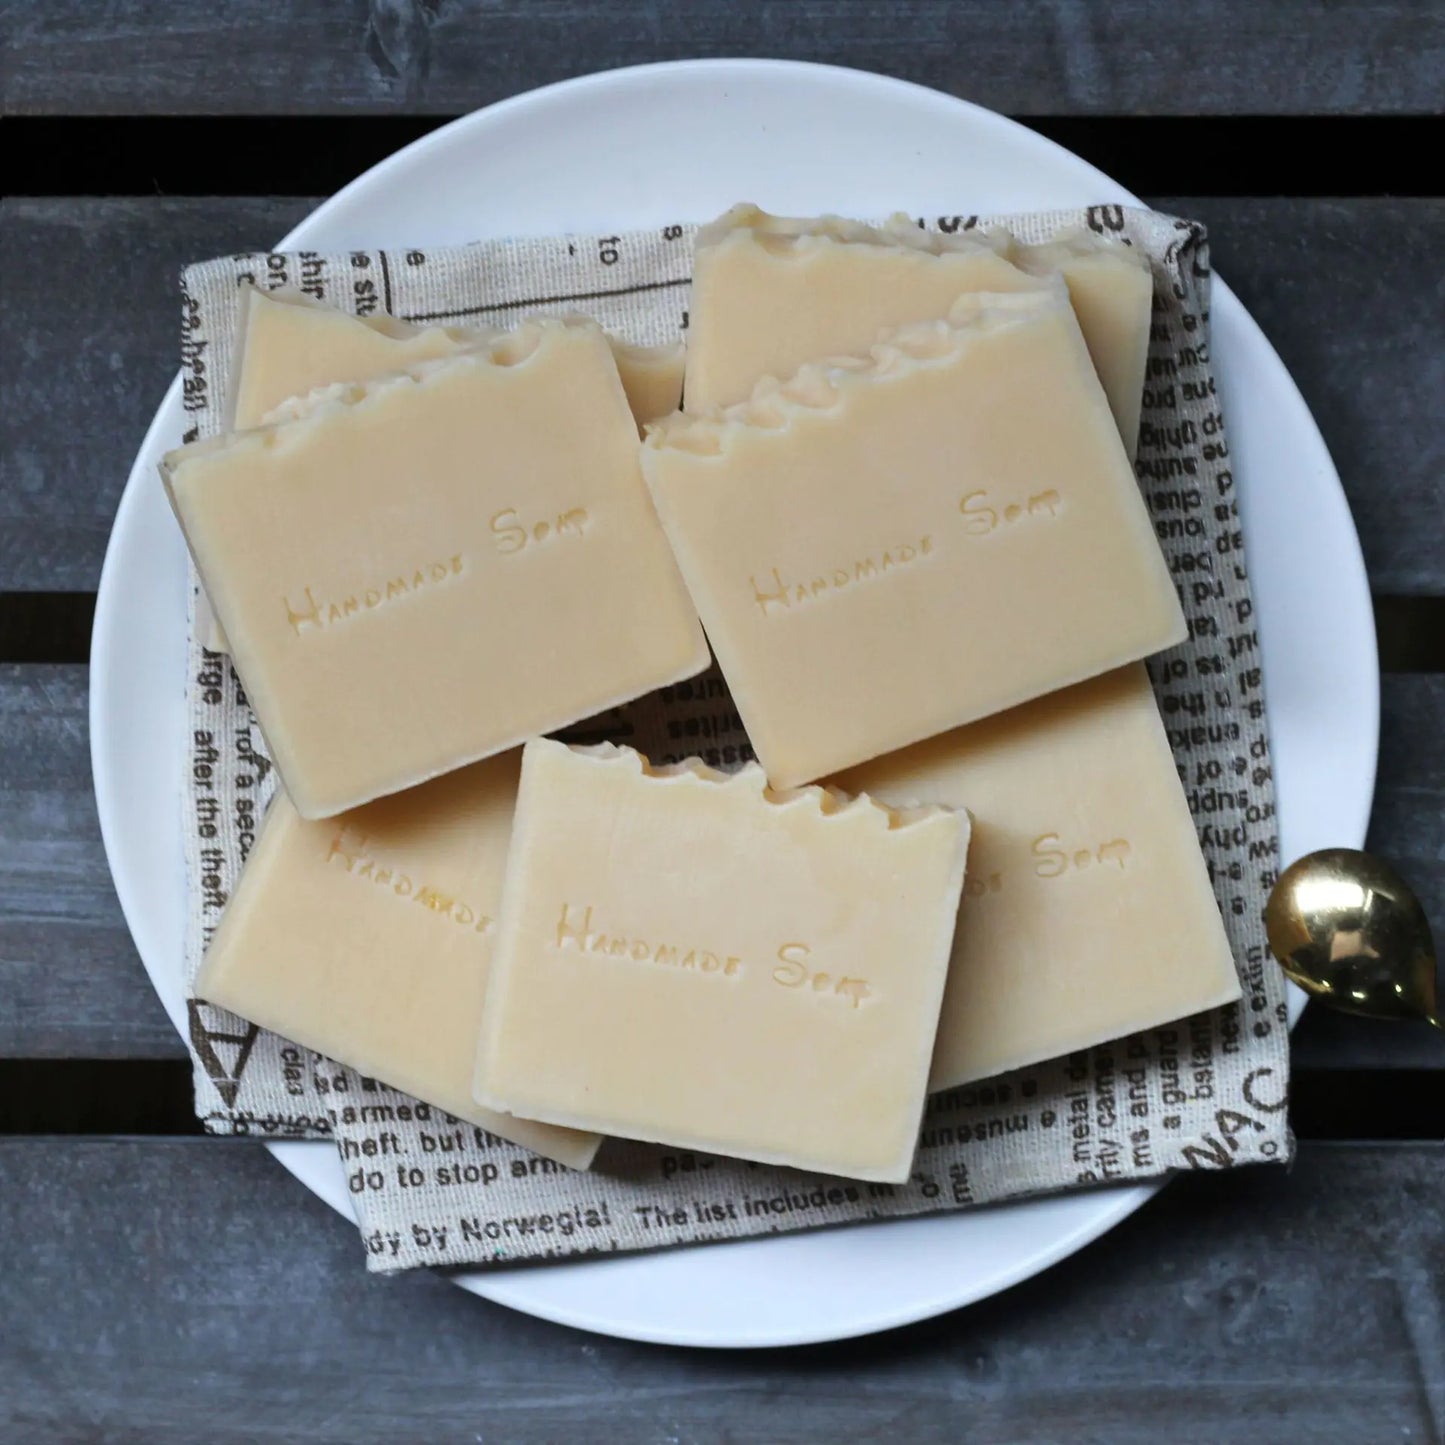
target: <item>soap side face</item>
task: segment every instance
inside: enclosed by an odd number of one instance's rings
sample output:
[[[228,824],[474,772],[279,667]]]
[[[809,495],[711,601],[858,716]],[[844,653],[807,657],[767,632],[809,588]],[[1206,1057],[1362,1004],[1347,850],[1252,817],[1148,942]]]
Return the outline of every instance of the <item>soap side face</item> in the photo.
[[[1058,289],[1048,294],[961,298],[958,324],[907,328],[876,350],[874,362],[807,369],[783,388],[761,388],[753,402],[705,418],[672,418],[651,430],[643,451],[644,474],[759,759],[781,786],[809,781],[1167,647],[1186,635],[1179,601],[1073,314]]]
[[[868,800],[831,812],[811,793],[785,803],[767,801],[755,766],[727,781],[715,774],[650,777],[626,750],[599,757],[540,740],[528,744],[491,987],[483,1015],[475,1093],[486,1104],[598,1131],[862,1178],[902,1180],[914,1150],[967,843],[967,817],[940,811],[897,827]]]
[[[639,477],[635,432],[606,342],[598,329],[539,322],[535,351],[511,365],[471,352],[316,403],[298,420],[185,448],[166,459],[170,495],[287,789],[303,817],[332,816],[702,670],[707,647]]]
[[[929,1087],[943,1089],[1072,1052],[1234,1001],[1241,995],[1238,976],[1181,784],[1144,667],[1136,664],[849,771],[834,782],[894,802],[968,804],[973,821],[969,866]]]
[[[546,1126],[480,1108],[470,1095],[477,1031],[495,934],[520,758],[512,752],[330,821],[302,820],[283,793],[277,794],[197,976],[196,995],[500,1136],[575,1168],[587,1168],[599,1144],[598,1136]]]

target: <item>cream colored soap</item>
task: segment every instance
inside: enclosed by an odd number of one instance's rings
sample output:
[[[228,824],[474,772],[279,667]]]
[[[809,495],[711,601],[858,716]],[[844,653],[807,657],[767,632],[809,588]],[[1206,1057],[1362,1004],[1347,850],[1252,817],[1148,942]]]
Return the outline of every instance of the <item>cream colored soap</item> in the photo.
[[[233,390],[232,429],[258,427],[280,403],[338,382],[362,382],[416,364],[495,342],[505,333],[489,328],[411,324],[380,313],[360,319],[290,290],[269,293],[248,286],[243,299]],[[681,397],[684,361],[682,344],[646,348],[608,337],[624,389],[639,426],[677,409]]]
[[[707,646],[639,476],[635,430],[604,335],[591,324],[542,320],[476,350],[363,385],[335,387],[287,407],[276,425],[193,445],[168,455],[164,469],[173,504],[288,792],[304,818],[326,817],[417,783],[696,672],[708,664]]]
[[[1001,233],[966,232],[949,235],[922,231],[903,217],[880,228],[832,217],[801,219],[776,217],[744,204],[700,231],[696,243],[684,403],[690,412],[745,401],[760,376],[788,377],[807,363],[836,355],[865,355],[883,331],[944,316],[961,293],[1034,290],[1040,278],[1063,275],[1083,334],[1131,459],[1138,431],[1153,291],[1148,260],[1128,247],[1079,230],[1042,245],[1024,245]]]
[[[1135,456],[1147,362],[1153,299],[1153,277],[1147,256],[1123,244],[1105,241],[1088,231],[1074,231],[1039,245],[1013,245],[1009,256],[1022,268],[1038,276],[1060,275],[1064,279],[1082,333],[1130,458]]]
[[[960,297],[949,319],[903,329],[865,360],[845,359],[806,368],[786,384],[762,383],[750,402],[709,415],[679,414],[651,428],[642,454],[649,487],[759,759],[779,786],[803,783],[1171,646],[1187,634],[1178,598],[1061,282],[1039,292]]]
[[[894,803],[968,805],[973,823],[968,872],[929,1087],[946,1088],[1071,1052],[1234,1001],[1241,995],[1237,974],[1194,826],[1144,667],[1136,664],[849,771],[835,781]]]
[[[610,336],[609,341],[629,405],[639,427],[673,412],[680,406],[684,380],[685,350],[683,342],[654,346],[635,345]]]
[[[512,752],[331,820],[303,821],[282,792],[276,797],[197,976],[196,995],[494,1133],[576,1168],[589,1167],[599,1137],[483,1110],[470,1095],[477,1035],[516,796],[519,754]]]
[[[573,749],[548,740],[527,744],[491,981],[483,1013],[475,1093],[483,1104],[564,1125],[864,1179],[903,1181],[914,1151],[965,860],[968,816],[944,809],[896,810],[814,788],[787,795],[770,792],[756,765],[728,777],[694,761],[656,770],[630,749]]]
[[[259,426],[284,402],[338,382],[364,382],[421,362],[442,358],[497,341],[504,333],[486,328],[409,324],[381,314],[359,319],[290,289],[271,293],[247,286],[242,295],[229,427],[238,430]],[[623,387],[639,426],[676,409],[680,403],[684,361],[682,344],[646,348],[608,337]],[[203,594],[197,620],[198,629],[213,652],[229,648]]]
[[[683,404],[692,413],[746,401],[760,377],[790,377],[805,364],[836,355],[865,355],[883,332],[945,315],[962,293],[1036,290],[1040,282],[1007,259],[1007,239],[974,232],[949,236],[902,224],[873,227],[835,217],[800,219],[772,216],[753,206],[740,204],[700,231],[696,237]]]

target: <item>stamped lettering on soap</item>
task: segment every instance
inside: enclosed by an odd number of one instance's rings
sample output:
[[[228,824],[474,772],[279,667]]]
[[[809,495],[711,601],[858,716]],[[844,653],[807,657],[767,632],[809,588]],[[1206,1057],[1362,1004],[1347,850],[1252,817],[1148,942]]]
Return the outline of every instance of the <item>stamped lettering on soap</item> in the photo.
[[[934,553],[932,537],[924,534],[920,539],[876,551],[806,579],[784,574],[781,568],[774,566],[761,583],[755,574],[749,578],[755,602],[765,617],[777,616],[822,598],[845,591],[862,583],[882,578],[899,569],[914,566]]]
[[[807,943],[791,942],[781,945],[777,952],[779,963],[771,975],[775,983],[790,989],[806,989],[813,994],[848,999],[856,1010],[863,1001],[875,997],[866,979],[847,976],[835,976],[827,971],[815,969],[811,962],[812,949]]]
[[[573,947],[580,952],[646,963],[722,977],[739,977],[742,971],[741,957],[672,941],[656,941],[634,935],[614,934],[594,926],[594,908],[590,903],[579,908],[565,902],[561,905],[553,942],[558,951]]]
[[[415,879],[400,867],[383,864],[374,855],[369,837],[343,824],[330,840],[325,857],[327,864],[336,863],[354,877],[385,890],[395,897],[419,906],[436,915],[480,934],[488,934],[492,929],[494,919],[455,896],[422,880]]]
[[[1028,496],[1022,500],[1001,501],[995,506],[987,489],[977,489],[964,494],[958,504],[958,510],[964,518],[964,532],[971,536],[985,536],[1029,521],[1057,518],[1064,509],[1063,499],[1058,491],[1051,488]]]
[[[1003,891],[1003,874],[997,871],[985,875],[970,868],[964,880],[963,893],[965,898],[978,898]]]
[[[1059,833],[1049,832],[1034,838],[1031,845],[1035,874],[1042,878],[1056,878],[1071,872],[1081,872],[1094,867],[1106,868],[1112,865],[1123,871],[1132,852],[1131,843],[1125,838],[1115,838],[1101,841],[1088,847],[1067,847],[1063,845]]]
[[[448,558],[437,560],[420,567],[377,580],[365,589],[339,597],[318,600],[311,586],[303,588],[304,602],[298,603],[287,597],[282,598],[288,624],[298,636],[311,631],[324,631],[350,618],[364,616],[420,592],[434,589],[463,574],[467,561],[461,553]]]
[[[549,542],[584,535],[590,520],[586,508],[576,507],[530,522],[524,521],[515,507],[509,507],[494,513],[488,522],[498,551],[501,555],[513,555]]]
[[[1033,876],[1048,880],[1089,871],[1112,874],[1126,872],[1134,853],[1132,842],[1122,837],[1105,839],[1084,847],[1065,843],[1058,832],[1051,831],[1035,836],[1030,843],[1030,865]],[[966,877],[963,890],[965,898],[980,899],[1004,891],[1007,874],[1003,871],[970,871]]]

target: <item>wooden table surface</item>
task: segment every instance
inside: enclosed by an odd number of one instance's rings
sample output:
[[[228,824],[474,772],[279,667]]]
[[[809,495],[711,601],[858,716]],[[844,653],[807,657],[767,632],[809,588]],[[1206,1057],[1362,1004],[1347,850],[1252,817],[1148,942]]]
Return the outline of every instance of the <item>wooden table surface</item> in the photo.
[[[88,764],[86,659],[94,591],[114,510],[137,445],[176,365],[176,274],[183,261],[269,244],[355,172],[449,117],[542,83],[600,68],[691,55],[776,55],[853,65],[919,81],[1025,119],[1158,204],[1209,224],[1216,263],[1278,348],[1318,418],[1353,505],[1376,598],[1384,676],[1379,776],[1369,845],[1403,869],[1445,930],[1445,211],[1438,160],[1445,151],[1445,7],[1422,0],[1207,0],[1191,6],[1074,0],[705,0],[275,0],[0,0],[0,1242],[0,1442],[763,1440],[1214,1442],[1445,1441],[1445,1035],[1308,1014],[1296,1036],[1293,1119],[1301,1144],[1294,1169],[1182,1179],[1106,1238],[1047,1274],[981,1306],[871,1340],[786,1352],[708,1354],[599,1339],[509,1313],[428,1276],[366,1277],[354,1232],[250,1143],[201,1138],[191,1117],[185,1052],[148,985],[113,894],[98,833]]]

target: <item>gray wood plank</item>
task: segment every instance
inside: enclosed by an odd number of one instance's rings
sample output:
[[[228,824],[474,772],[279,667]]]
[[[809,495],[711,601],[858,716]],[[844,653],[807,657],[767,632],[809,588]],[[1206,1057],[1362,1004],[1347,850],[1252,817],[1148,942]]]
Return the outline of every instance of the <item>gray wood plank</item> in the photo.
[[[1379,773],[1367,846],[1395,865],[1417,891],[1433,926],[1440,955],[1445,964],[1445,675],[1390,675],[1384,679]],[[1346,1017],[1319,1006],[1311,1006],[1291,1039],[1296,1069],[1359,1068],[1445,1068],[1445,1033],[1422,1025],[1396,1025]]]
[[[0,430],[0,590],[94,590],[119,495],[150,419],[178,365],[179,269],[190,260],[231,250],[268,247],[314,205],[314,201],[247,199],[104,199],[32,201],[0,198],[0,275],[4,276],[5,305],[0,311]]]
[[[115,504],[150,415],[175,367],[176,275],[183,261],[272,243],[315,204],[303,199],[156,198],[117,199],[0,199],[0,273],[6,276],[6,307],[0,311],[0,350],[26,359],[0,378],[0,589],[89,590],[94,587]],[[1437,402],[1445,383],[1438,337],[1445,328],[1445,294],[1436,281],[1437,258],[1445,248],[1445,200],[1386,199],[1348,201],[1175,198],[1159,203],[1210,223],[1218,267],[1251,306],[1291,367],[1325,432],[1350,494],[1377,592],[1445,595],[1445,442]]]
[[[0,1001],[0,1057],[176,1057],[182,1050],[145,977],[114,898],[95,819],[88,760],[84,670],[78,667],[0,666]],[[1396,863],[1416,886],[1445,944],[1445,675],[1403,675],[1384,678],[1384,716],[1380,771],[1370,846]],[[1319,1008],[1310,1010],[1296,1035],[1296,1066],[1316,1070],[1359,1068],[1445,1069],[1445,1033],[1338,1018]]]
[[[785,1352],[719,1354],[653,1347],[583,1335],[470,1298],[435,1275],[367,1278],[354,1229],[286,1177],[254,1144],[199,1139],[166,1141],[0,1140],[0,1230],[12,1262],[0,1277],[0,1435],[37,1445],[84,1440],[183,1445],[346,1439],[351,1442],[628,1440],[670,1442],[865,1440],[1058,1442],[1276,1445],[1281,1438],[1330,1445],[1441,1438],[1445,1427],[1445,1219],[1436,1205],[1445,1152],[1441,1145],[1305,1145],[1294,1168],[1182,1179],[1102,1241],[1039,1278],[974,1308],[870,1340]]]
[[[1445,200],[1184,199],[1159,199],[1160,208],[1202,219],[1210,228],[1213,261],[1275,345],[1312,410],[1339,470],[1356,519],[1373,588],[1380,594],[1439,595],[1445,592],[1445,430],[1438,402],[1445,390],[1445,353],[1439,343],[1445,327],[1445,286],[1440,285],[1438,256],[1445,239]]]
[[[99,834],[90,780],[84,667],[0,665],[0,1057],[178,1057],[185,1051],[148,983],[115,898]]]
[[[1018,115],[1349,114],[1430,112],[1438,108],[1445,16],[1423,0],[1313,0],[1290,6],[1257,5],[1256,0],[1212,0],[1185,20],[1164,18],[1151,0],[1119,0],[1101,7],[1080,0],[751,0],[747,3],[566,0],[364,0],[291,0],[283,6],[197,6],[185,0],[120,0],[102,7],[79,0],[13,0],[2,52],[6,111],[31,114],[236,113],[458,113],[540,84],[622,65],[695,56],[766,55],[836,63],[903,77]],[[1198,91],[1180,79],[1193,66],[1204,76]]]

